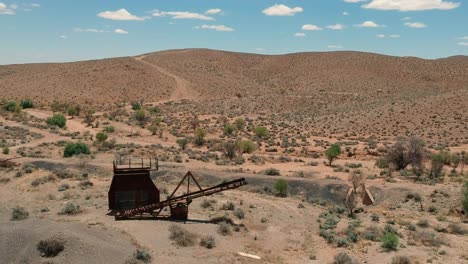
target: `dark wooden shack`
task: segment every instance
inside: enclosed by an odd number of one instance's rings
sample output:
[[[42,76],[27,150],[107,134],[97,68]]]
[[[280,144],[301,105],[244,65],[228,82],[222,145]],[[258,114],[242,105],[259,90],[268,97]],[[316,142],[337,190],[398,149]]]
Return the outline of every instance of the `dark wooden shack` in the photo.
[[[160,200],[160,193],[150,177],[151,171],[158,169],[157,160],[150,159],[149,161],[135,161],[129,160],[124,164],[114,161],[114,174],[108,194],[109,210],[126,210],[151,204],[158,203]]]

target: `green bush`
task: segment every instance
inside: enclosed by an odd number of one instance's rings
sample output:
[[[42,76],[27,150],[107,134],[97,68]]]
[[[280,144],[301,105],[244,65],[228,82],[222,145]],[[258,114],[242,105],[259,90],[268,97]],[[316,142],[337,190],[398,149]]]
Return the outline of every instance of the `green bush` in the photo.
[[[185,150],[188,143],[189,142],[187,138],[179,138],[181,139],[177,139],[176,142],[180,147],[183,150]]]
[[[71,215],[75,215],[81,212],[80,206],[72,203],[67,203],[64,207],[60,213],[60,214]]]
[[[224,129],[224,134],[227,135],[231,135],[235,132],[237,127],[235,127],[237,126],[233,124],[229,124],[225,126]]]
[[[464,209],[465,215],[468,215],[468,181],[466,182],[465,183],[463,187],[463,199],[462,204]]]
[[[239,118],[235,120],[235,124],[237,129],[239,130],[243,130],[245,126],[245,120],[243,118]]]
[[[107,140],[108,136],[105,132],[99,132],[96,134],[96,138],[99,142],[103,142]]]
[[[144,250],[140,249],[136,249],[138,250],[134,253],[134,258],[137,260],[141,261],[145,263],[150,263],[151,259],[152,258],[150,254]]]
[[[21,106],[15,101],[9,101],[11,102],[7,102],[3,107],[6,111],[18,113],[21,111]]]
[[[241,154],[248,153],[246,154],[251,154],[257,150],[257,146],[254,142],[249,140],[244,140],[246,141],[240,141],[239,144],[239,149],[241,153]]]
[[[341,148],[339,144],[333,144],[325,151],[325,155],[329,161],[329,166],[331,166],[334,159],[336,159],[341,153]]]
[[[76,142],[78,143],[68,143],[65,148],[64,153],[64,157],[69,157],[76,156],[82,154],[89,155],[90,153],[89,147],[84,143],[80,142]]]
[[[41,254],[43,256],[48,258],[49,257],[54,257],[64,250],[64,242],[54,239],[49,239],[45,240],[41,240],[37,245],[37,249]]]
[[[195,134],[194,143],[198,146],[200,146],[204,144],[205,140],[206,139],[204,139],[207,134],[207,132],[204,128],[198,127],[197,129],[196,127]]]
[[[115,131],[115,130],[114,126],[106,126],[103,131],[103,132],[108,133],[114,133]]]
[[[399,244],[399,240],[398,236],[391,232],[387,232],[382,238],[382,247],[389,250],[397,250]]]
[[[288,192],[288,182],[286,180],[280,179],[276,181],[275,182],[273,186],[273,187],[276,191],[278,195],[283,197],[287,196]]]
[[[260,127],[256,127],[254,130],[255,135],[260,138],[268,138],[269,134],[269,132],[267,128],[262,126],[258,126]]]
[[[66,118],[61,114],[54,114],[54,115],[46,120],[47,124],[53,126],[57,126],[61,128],[64,128],[66,124]]]
[[[274,176],[278,176],[280,175],[280,171],[276,169],[272,168],[268,168],[270,169],[266,169],[264,172],[265,175]]]
[[[2,148],[2,153],[6,155],[10,154],[9,153],[9,148],[6,146]]]
[[[23,109],[32,108],[33,108],[33,103],[31,99],[26,99],[22,100],[20,104]]]

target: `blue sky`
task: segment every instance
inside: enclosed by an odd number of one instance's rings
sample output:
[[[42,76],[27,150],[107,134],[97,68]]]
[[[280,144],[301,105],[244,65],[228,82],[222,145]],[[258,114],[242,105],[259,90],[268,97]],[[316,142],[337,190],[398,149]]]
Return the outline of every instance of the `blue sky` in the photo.
[[[437,58],[455,55],[468,55],[468,4],[461,0],[307,0],[300,1],[240,0],[116,0],[35,0],[26,2],[13,0],[0,0],[0,64],[71,61],[134,55],[161,50],[184,48],[206,48],[266,54],[280,54],[307,51],[358,50],[400,56],[414,56],[426,58]]]

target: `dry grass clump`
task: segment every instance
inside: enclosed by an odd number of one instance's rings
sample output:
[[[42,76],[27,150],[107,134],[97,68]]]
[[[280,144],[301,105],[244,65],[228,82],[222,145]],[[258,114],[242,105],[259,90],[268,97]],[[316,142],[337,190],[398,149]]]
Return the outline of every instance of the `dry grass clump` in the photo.
[[[192,246],[196,243],[195,242],[196,235],[190,232],[184,228],[174,224],[169,227],[169,231],[170,233],[169,238],[175,242],[178,246],[186,247],[188,246]]]
[[[16,206],[12,211],[12,215],[11,220],[15,221],[19,220],[23,220],[28,218],[29,217],[29,213],[26,209],[22,207]]]
[[[64,242],[56,239],[49,239],[45,240],[41,240],[37,245],[37,249],[41,254],[41,256],[49,258],[50,257],[54,257],[64,250]]]
[[[210,236],[206,236],[206,237],[201,238],[200,243],[200,245],[206,248],[210,249],[215,247],[216,245],[214,237]]]
[[[333,261],[332,264],[358,264],[360,263],[347,254],[343,252],[341,252],[336,255],[335,256]]]

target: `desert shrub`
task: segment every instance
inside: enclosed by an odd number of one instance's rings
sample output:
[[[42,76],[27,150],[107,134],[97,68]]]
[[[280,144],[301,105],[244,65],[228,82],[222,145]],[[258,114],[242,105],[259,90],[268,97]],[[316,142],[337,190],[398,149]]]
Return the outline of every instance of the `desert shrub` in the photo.
[[[98,132],[95,137],[96,137],[97,140],[102,143],[103,142],[107,140],[108,136],[105,132]]]
[[[238,148],[238,144],[231,140],[227,141],[222,144],[223,151],[225,156],[231,160],[236,156],[236,153]]]
[[[267,128],[262,126],[258,126],[260,127],[256,127],[254,130],[255,135],[260,138],[264,138],[262,139],[268,138],[269,134],[269,132]]]
[[[82,190],[86,189],[94,185],[93,184],[91,181],[87,180],[83,180],[81,181],[80,181],[79,185]]]
[[[334,159],[336,159],[341,153],[341,148],[339,144],[333,144],[325,151],[325,155],[327,158],[329,162],[329,166],[331,166]]]
[[[448,228],[450,231],[450,233],[454,234],[463,235],[467,233],[467,230],[464,229],[462,225],[455,223],[450,223],[448,227]]]
[[[383,158],[379,158],[375,163],[375,165],[377,168],[384,169],[389,168],[389,165],[387,160]]]
[[[446,158],[443,152],[439,152],[441,153],[431,155],[431,168],[429,173],[429,177],[434,180],[436,180],[441,176],[443,167],[446,161]]]
[[[243,118],[239,118],[235,120],[235,125],[238,130],[243,130],[245,126],[246,123],[244,119]]]
[[[141,261],[145,263],[150,263],[152,258],[150,254],[146,251],[142,249],[137,249],[135,253],[134,254],[134,259]]]
[[[222,206],[222,210],[228,210],[233,211],[235,208],[235,206],[233,202],[229,201],[229,202],[223,204]]]
[[[215,201],[217,200],[211,200],[205,199],[201,202],[200,206],[205,209],[211,207],[213,203],[217,202]]]
[[[346,238],[338,238],[336,241],[336,246],[339,247],[348,247],[350,245],[350,241]]]
[[[39,178],[34,179],[31,183],[31,186],[36,187],[42,184],[44,184],[51,181],[55,180],[55,178],[51,175],[47,176],[46,176]]]
[[[397,235],[391,232],[388,232],[382,237],[381,242],[382,240],[382,247],[389,250],[397,250],[399,243],[399,239]]]
[[[51,117],[46,120],[47,124],[51,126],[56,126],[62,128],[64,128],[66,124],[66,117],[61,114],[56,113]]]
[[[200,243],[200,245],[206,248],[210,249],[215,247],[216,245],[214,237],[210,236],[206,236],[206,237],[201,238]]]
[[[204,144],[205,140],[206,139],[204,139],[207,134],[207,132],[204,128],[198,127],[195,131],[194,143],[198,146],[200,146]]]
[[[20,104],[23,109],[32,108],[33,108],[33,101],[30,99],[26,99],[22,100]]]
[[[174,224],[170,226],[169,227],[169,231],[170,233],[169,238],[173,241],[179,246],[185,247],[194,245],[196,236],[195,235],[184,228]]]
[[[429,227],[429,223],[428,220],[424,219],[422,219],[418,221],[417,224],[419,227],[425,228]]]
[[[8,155],[10,151],[9,150],[8,146],[6,146],[2,148],[2,152],[4,155]]]
[[[410,257],[406,256],[399,255],[395,256],[394,256],[391,261],[391,264],[411,264],[413,263]]]
[[[371,220],[374,222],[379,222],[380,220],[380,216],[376,214],[372,214],[371,216]]]
[[[106,126],[103,130],[103,132],[108,133],[114,133],[115,131],[115,127],[113,126]]]
[[[70,189],[70,185],[65,183],[65,184],[60,185],[58,189],[59,192],[64,191]]]
[[[141,109],[141,103],[139,102],[133,102],[131,103],[132,109],[132,110],[136,111]]]
[[[341,252],[336,255],[335,256],[333,261],[332,264],[357,264],[360,262],[358,262],[351,257],[347,254],[343,252]]]
[[[81,154],[89,155],[90,153],[89,147],[84,143],[80,142],[76,142],[78,143],[68,143],[65,148],[64,153],[64,157],[71,157],[76,155],[77,156]]]
[[[328,243],[333,243],[335,240],[335,232],[332,230],[321,229],[319,235],[324,238],[327,242]]]
[[[81,106],[77,104],[76,105],[72,105],[67,108],[67,113],[68,115],[74,117],[72,116],[76,116],[80,115],[81,111]]]
[[[50,257],[54,257],[64,250],[64,242],[56,239],[49,239],[45,240],[41,240],[37,245],[37,249],[41,254],[41,256],[49,258]]]
[[[467,215],[468,215],[468,181],[464,183],[462,193],[463,191],[463,196],[462,205],[466,216]]]
[[[257,146],[253,141],[249,140],[239,141],[239,150],[241,154],[248,153],[246,154],[251,154],[257,150]]]
[[[176,142],[180,147],[183,150],[185,150],[188,143],[189,142],[187,138],[179,138],[181,139],[177,139]]]
[[[278,176],[280,175],[280,171],[274,168],[270,168],[266,169],[263,173],[266,175],[273,176]]]
[[[235,126],[237,125],[231,124],[227,124],[224,128],[224,134],[227,135],[231,135],[235,132],[237,127]]]
[[[382,230],[376,226],[369,226],[371,227],[367,227],[363,232],[362,235],[366,240],[375,241],[379,241],[382,235]]]
[[[218,230],[217,228],[218,233],[224,236],[231,234],[232,231],[231,226],[229,223],[223,221],[223,222],[218,223]]]
[[[29,217],[29,213],[26,209],[22,207],[17,206],[12,209],[12,213],[11,220],[15,220],[14,221],[27,219]]]
[[[288,192],[288,183],[286,180],[280,179],[276,181],[275,181],[273,185],[273,188],[276,190],[277,194],[278,195],[283,197],[287,196]]]
[[[67,203],[61,211],[60,214],[69,215],[75,215],[81,212],[80,206],[73,203]]]
[[[144,110],[137,110],[134,115],[135,120],[137,120],[141,126],[145,126],[143,125],[145,124],[147,120],[146,113]]]
[[[393,146],[388,149],[386,154],[385,159],[391,168],[398,171],[406,169],[407,166],[410,165],[414,168],[422,171],[423,167],[423,163],[426,152],[424,141],[416,137],[412,137],[408,138],[400,138]]]
[[[439,236],[435,233],[428,230],[420,230],[422,231],[418,231],[411,234],[411,238],[415,241],[422,243],[425,246],[429,246],[438,247],[444,244],[445,244],[445,242],[443,238]]]
[[[21,110],[21,106],[15,101],[11,101],[9,102],[8,102],[3,106],[4,110],[9,111],[7,112],[12,112],[19,113]]]
[[[245,214],[243,210],[239,208],[238,208],[234,210],[233,214],[239,219],[243,219],[245,216]]]

